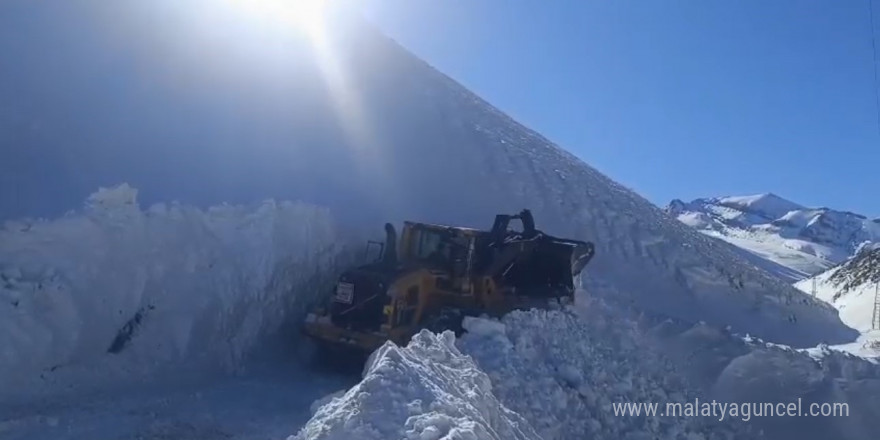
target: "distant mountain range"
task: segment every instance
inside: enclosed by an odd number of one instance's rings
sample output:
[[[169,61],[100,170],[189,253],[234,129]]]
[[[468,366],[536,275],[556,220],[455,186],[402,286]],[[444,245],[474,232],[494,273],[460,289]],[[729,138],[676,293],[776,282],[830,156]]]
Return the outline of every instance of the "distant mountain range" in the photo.
[[[870,219],[863,215],[826,208],[808,208],[771,193],[755,195],[697,199],[689,202],[674,199],[665,210],[682,222],[710,236],[719,238],[735,246],[753,263],[783,278],[793,282],[821,273],[853,257],[859,249],[867,243],[880,242],[880,219]]]

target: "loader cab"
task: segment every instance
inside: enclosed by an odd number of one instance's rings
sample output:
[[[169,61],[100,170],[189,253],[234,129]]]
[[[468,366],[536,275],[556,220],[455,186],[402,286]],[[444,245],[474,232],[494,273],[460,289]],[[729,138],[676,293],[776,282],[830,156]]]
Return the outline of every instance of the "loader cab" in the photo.
[[[421,223],[405,222],[401,236],[400,251],[400,257],[404,265],[417,266],[422,266],[449,273],[455,279],[470,276],[475,263],[475,251],[479,245],[481,239],[486,233],[475,229]]]
[[[392,224],[385,224],[386,238],[384,243],[368,242],[368,246],[378,247],[380,254],[372,261],[341,273],[330,300],[329,308],[331,319],[335,325],[346,329],[364,331],[378,331],[387,320],[387,307],[392,306],[396,299],[388,292],[395,280],[417,268],[423,268],[451,275],[442,277],[439,287],[460,288],[463,283],[460,278],[467,275],[469,267],[468,250],[477,231],[422,223],[405,222],[399,238]],[[399,317],[399,321],[406,321],[405,317]],[[417,303],[415,299],[406,303]]]

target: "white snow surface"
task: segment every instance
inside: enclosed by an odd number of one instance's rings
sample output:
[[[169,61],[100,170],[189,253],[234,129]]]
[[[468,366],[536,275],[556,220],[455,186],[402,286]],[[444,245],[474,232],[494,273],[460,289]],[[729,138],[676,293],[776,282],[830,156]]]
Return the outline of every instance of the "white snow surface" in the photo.
[[[697,434],[684,417],[654,418],[628,417],[614,415],[612,403],[631,402],[682,402],[689,396],[686,383],[673,367],[637,341],[637,333],[631,323],[625,320],[608,320],[607,316],[589,323],[569,311],[534,311],[528,312],[515,312],[504,317],[500,326],[485,318],[471,319],[464,324],[468,331],[459,342],[462,351],[472,356],[480,367],[492,378],[496,395],[506,404],[529,420],[544,440],[556,440],[583,438],[652,438],[675,439]]]
[[[450,330],[438,335],[424,330],[413,337],[407,347],[398,347],[390,341],[373,353],[365,369],[363,380],[340,397],[334,398],[320,408],[313,417],[292,440],[319,439],[333,440],[363,439],[452,440],[539,440],[538,436],[526,420],[500,403],[492,391],[492,384],[488,376],[479,370],[471,358],[463,354],[456,348],[454,335]]]
[[[163,370],[180,371],[184,368],[233,371],[247,354],[279,329],[289,315],[295,316],[318,293],[311,282],[333,262],[336,235],[328,211],[304,204],[268,201],[251,206],[218,206],[203,210],[179,204],[157,204],[144,211],[137,205],[137,191],[126,184],[92,193],[83,210],[52,221],[8,222],[0,231],[0,384],[0,403],[63,391],[83,395],[93,384],[129,385]]]
[[[681,222],[709,236],[721,239],[746,251],[744,256],[760,267],[785,279],[795,282],[824,271],[854,255],[857,249],[866,242],[880,242],[880,224],[861,215],[827,208],[808,208],[770,193],[757,195],[699,199],[686,203],[679,200],[672,201],[666,209]]]
[[[815,293],[818,298],[836,307],[840,312],[841,319],[850,326],[862,332],[874,331],[872,322],[874,311],[874,304],[880,282],[880,242],[860,247],[859,252],[853,257],[843,263],[815,276],[796,283],[796,287],[809,294]]]
[[[696,440],[707,431],[687,420],[611,420],[604,403],[619,398],[675,399],[709,389],[733,359],[750,353],[738,339],[710,330],[718,326],[801,347],[854,341],[858,333],[842,324],[834,308],[765,273],[735,249],[691,229],[532,130],[526,128],[360,21],[332,27],[325,50],[332,54],[332,81],[328,83],[326,58],[307,43],[266,31],[244,40],[238,15],[217,27],[204,12],[206,2],[157,1],[83,8],[85,2],[73,0],[47,6],[21,1],[0,19],[0,48],[7,54],[33,54],[4,68],[18,81],[0,82],[0,101],[7,105],[2,123],[18,153],[0,162],[0,219],[10,219],[0,234],[0,390],[0,399],[15,402],[66,392],[75,408],[98,385],[123,393],[132,382],[151,387],[153,377],[178,377],[185,371],[232,370],[316,295],[315,280],[332,271],[338,237],[333,219],[358,227],[406,219],[488,228],[494,215],[532,209],[540,228],[551,234],[593,241],[598,249],[583,283],[596,298],[649,317],[665,316],[689,330],[642,342],[619,315],[578,320],[566,311],[516,313],[498,323],[468,323],[473,333],[455,345],[449,336],[422,333],[408,349],[388,346],[374,356],[363,382],[319,408],[297,438],[444,438],[561,438],[595,432],[639,438],[685,434]],[[82,211],[51,220],[30,221],[25,216],[54,216],[76,205],[90,190],[130,181],[153,206],[143,211],[130,187],[99,191]],[[224,432],[160,427],[138,438],[231,438]],[[779,203],[732,200],[728,204],[774,211]],[[685,354],[666,357],[649,347],[661,342]],[[785,367],[759,358],[746,371]],[[824,370],[820,376],[822,385],[840,378]],[[67,57],[48,56],[63,41]],[[47,425],[72,426],[78,422],[52,419]],[[252,203],[267,198],[304,201]],[[733,435],[745,428],[720,426]]]
[[[880,404],[874,396],[880,388],[880,365],[824,347],[803,351],[739,336],[706,325],[656,321],[638,313],[628,314],[597,299],[574,309],[516,311],[499,320],[468,317],[465,321],[466,332],[453,346],[450,332],[439,335],[422,332],[405,349],[388,344],[375,354],[360,384],[323,406],[293,439],[358,438],[488,438],[521,438],[521,432],[544,439],[728,439],[821,440],[829,438],[870,440],[880,426]],[[670,416],[658,417],[615,415],[612,404],[629,402],[686,403],[696,400],[732,403],[761,402],[849,403],[849,417],[807,419],[792,417],[727,418]]]
[[[314,399],[335,389],[352,386],[358,381],[346,376],[319,374],[305,370],[290,358],[266,369],[234,377],[214,377],[181,381],[172,386],[152,384],[145,389],[94,396],[83,396],[36,407],[0,408],[0,437],[4,440],[160,440],[231,440],[284,439],[309,420],[309,406]]]

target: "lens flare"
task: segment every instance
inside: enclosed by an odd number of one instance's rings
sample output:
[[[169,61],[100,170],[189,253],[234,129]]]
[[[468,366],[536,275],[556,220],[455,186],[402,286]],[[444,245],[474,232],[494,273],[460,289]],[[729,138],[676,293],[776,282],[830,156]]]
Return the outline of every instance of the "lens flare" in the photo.
[[[282,26],[293,26],[307,34],[310,38],[317,39],[321,38],[324,32],[326,0],[232,0],[239,10],[265,23],[271,23]]]
[[[312,52],[321,71],[341,127],[348,141],[360,172],[369,180],[381,186],[379,193],[386,195],[392,194],[395,190],[387,178],[388,172],[381,142],[370,121],[363,102],[351,77],[352,71],[345,66],[343,60],[339,58],[336,45],[331,37],[329,28],[334,24],[332,8],[339,7],[339,3],[332,0],[230,0],[235,6],[235,11],[245,22],[256,23],[260,26],[273,26],[278,30],[298,31],[306,35],[312,46]]]

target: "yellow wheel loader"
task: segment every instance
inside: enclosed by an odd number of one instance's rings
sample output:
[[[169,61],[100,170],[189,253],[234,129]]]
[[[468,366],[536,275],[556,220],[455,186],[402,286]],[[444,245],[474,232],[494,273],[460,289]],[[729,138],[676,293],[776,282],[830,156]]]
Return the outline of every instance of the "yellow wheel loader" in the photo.
[[[593,243],[553,237],[537,230],[531,212],[523,209],[518,215],[497,215],[490,231],[405,221],[399,240],[393,224],[385,224],[386,240],[380,246],[380,257],[374,262],[348,270],[341,275],[326,304],[307,316],[303,331],[318,342],[320,348],[342,348],[367,354],[389,340],[404,346],[412,335],[424,328],[434,331],[451,330],[460,331],[463,316],[485,314],[499,316],[514,309],[546,306],[552,300],[574,301],[574,279],[594,255]],[[521,230],[511,230],[512,220],[520,220]]]

